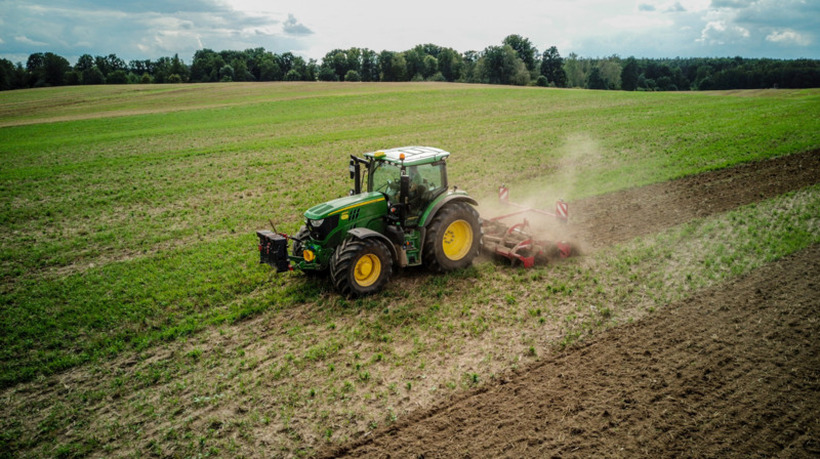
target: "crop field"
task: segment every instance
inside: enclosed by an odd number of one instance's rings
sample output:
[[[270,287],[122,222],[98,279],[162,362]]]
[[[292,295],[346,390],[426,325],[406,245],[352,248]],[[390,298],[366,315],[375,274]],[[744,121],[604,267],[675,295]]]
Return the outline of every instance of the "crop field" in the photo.
[[[492,388],[511,377],[617,331],[657,318],[667,309],[812,249],[820,240],[820,89],[685,93],[638,93],[427,83],[235,83],[48,88],[0,93],[0,445],[0,456],[213,456],[282,457],[339,454],[450,400]],[[483,258],[466,270],[440,275],[408,268],[379,295],[353,300],[338,296],[327,281],[296,273],[276,274],[258,262],[256,231],[271,226],[292,234],[302,223],[302,212],[310,206],[348,193],[348,155],[405,145],[430,145],[450,151],[449,180],[479,199],[482,214],[492,213],[497,186],[509,185],[514,199],[547,208],[559,196],[570,202],[570,236],[584,255],[526,271]],[[816,418],[808,433],[817,435]]]

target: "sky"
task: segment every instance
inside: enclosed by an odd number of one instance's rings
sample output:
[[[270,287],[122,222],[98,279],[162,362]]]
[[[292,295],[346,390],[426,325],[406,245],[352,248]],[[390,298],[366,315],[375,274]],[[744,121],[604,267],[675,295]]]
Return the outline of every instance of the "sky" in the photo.
[[[820,0],[526,0],[480,1],[414,0],[406,3],[381,0],[55,0],[0,0],[0,57],[24,63],[32,52],[52,52],[67,58],[73,65],[81,54],[100,55],[115,54],[124,60],[151,59],[177,54],[189,65],[196,50],[207,48],[219,51],[262,47],[276,53],[289,52],[320,61],[331,49],[356,47],[404,52],[419,44],[431,43],[464,52],[501,44],[506,35],[517,34],[529,39],[540,52],[555,45],[562,56],[603,57],[614,55],[656,58],[673,57],[764,57],[784,59],[805,58],[820,59]]]

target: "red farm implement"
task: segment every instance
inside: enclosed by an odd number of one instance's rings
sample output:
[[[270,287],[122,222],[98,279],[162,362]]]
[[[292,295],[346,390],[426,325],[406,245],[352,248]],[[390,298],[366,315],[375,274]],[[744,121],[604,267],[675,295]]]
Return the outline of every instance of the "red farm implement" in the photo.
[[[509,189],[503,185],[499,190],[499,201],[503,204],[516,210],[512,212],[483,220],[484,236],[484,249],[486,253],[507,258],[515,265],[519,263],[528,268],[551,259],[569,257],[572,253],[572,246],[566,242],[540,239],[540,231],[534,234],[529,222],[525,217],[522,221],[511,224],[503,223],[515,217],[523,216],[528,214],[543,217],[552,217],[562,224],[566,224],[568,217],[568,207],[567,203],[559,199],[556,203],[554,212],[533,208],[518,204],[509,201]]]

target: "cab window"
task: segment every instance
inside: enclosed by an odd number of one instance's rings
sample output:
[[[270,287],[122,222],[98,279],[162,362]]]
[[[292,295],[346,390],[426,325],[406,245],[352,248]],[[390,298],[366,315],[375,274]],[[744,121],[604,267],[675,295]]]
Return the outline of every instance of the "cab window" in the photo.
[[[408,167],[408,174],[410,178],[409,200],[410,210],[410,214],[416,215],[420,215],[430,202],[432,202],[444,189],[444,179],[443,175],[444,171],[442,163],[428,164]]]
[[[379,192],[385,193],[391,201],[397,201],[398,194],[400,187],[400,169],[396,166],[386,162],[380,161],[375,163],[369,178],[370,184],[369,190]]]

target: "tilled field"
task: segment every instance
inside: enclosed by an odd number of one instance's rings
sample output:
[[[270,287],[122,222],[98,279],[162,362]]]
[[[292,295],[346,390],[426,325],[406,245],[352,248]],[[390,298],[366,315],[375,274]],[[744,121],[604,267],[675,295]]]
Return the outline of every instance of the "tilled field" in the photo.
[[[340,350],[326,359],[293,365],[292,375],[275,373],[321,342],[321,334],[380,322],[370,318],[386,314],[386,310],[334,306],[335,293],[320,306],[308,304],[261,314],[254,318],[156,346],[139,353],[126,352],[107,361],[82,366],[0,391],[0,456],[224,456],[269,457],[307,456],[444,457],[687,456],[727,457],[787,455],[799,457],[820,455],[818,312],[820,304],[820,246],[815,246],[755,271],[731,283],[697,293],[684,302],[668,304],[632,323],[595,333],[584,346],[558,354],[546,346],[513,373],[505,360],[492,378],[482,372],[480,385],[447,388],[449,367],[431,358],[427,368],[432,384],[415,376],[418,370],[386,360],[396,357],[366,344],[339,342]],[[589,252],[654,234],[700,217],[707,217],[820,183],[820,152],[812,151],[573,202],[571,229]],[[354,384],[340,377],[333,387],[313,391],[311,378],[325,379],[363,362]],[[396,278],[397,292],[425,286],[426,273]],[[432,342],[430,354],[442,352],[450,359],[471,348],[456,341],[452,348]],[[373,393],[389,391],[393,381],[396,394],[386,394],[391,422],[371,423],[386,417]],[[285,339],[300,325],[311,332],[302,342]],[[323,402],[334,387],[342,388],[336,403]],[[464,293],[471,279],[452,279]],[[515,343],[522,328],[501,337]],[[321,308],[336,307],[323,323]],[[428,309],[423,302],[410,312]],[[486,334],[469,342],[478,345]]]
[[[815,457],[820,454],[820,317],[820,247],[815,246],[757,270],[733,283],[706,290],[634,323],[612,329],[586,345],[552,357],[464,395],[409,416],[394,425],[360,441],[324,453],[330,456],[423,457],[745,457],[754,456]],[[574,203],[575,215],[583,215],[579,231],[593,248],[605,246],[807,186],[820,181],[820,154],[814,152],[751,164]],[[633,212],[644,212],[640,225],[631,224]]]
[[[578,237],[593,249],[626,241],[641,236],[656,233],[699,217],[705,217],[734,209],[740,206],[764,200],[820,182],[820,151],[815,150],[807,153],[785,156],[766,161],[754,162],[670,181],[594,197],[571,203],[572,224],[577,227]]]

